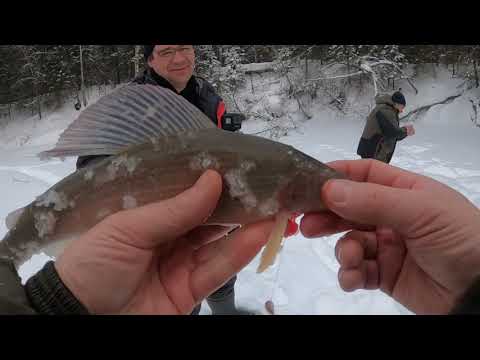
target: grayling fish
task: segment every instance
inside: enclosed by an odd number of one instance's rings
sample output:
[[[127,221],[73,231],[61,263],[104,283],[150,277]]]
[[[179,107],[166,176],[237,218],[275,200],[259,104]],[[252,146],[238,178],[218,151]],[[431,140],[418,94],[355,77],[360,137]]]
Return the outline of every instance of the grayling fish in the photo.
[[[68,243],[111,214],[175,196],[193,185],[205,170],[214,169],[223,176],[224,188],[218,207],[205,224],[245,225],[276,216],[278,221],[258,271],[263,271],[273,260],[282,240],[288,214],[325,210],[320,198],[321,188],[328,179],[344,177],[324,164],[287,145],[260,137],[229,132],[216,128],[210,119],[184,98],[165,88],[149,85],[129,85],[116,90],[89,107],[64,131],[53,149],[40,154],[42,158],[93,155],[113,155],[87,168],[76,171],[53,186],[27,206],[14,212],[7,217],[8,232],[0,244],[0,256],[10,257],[18,267],[38,252],[56,257]]]

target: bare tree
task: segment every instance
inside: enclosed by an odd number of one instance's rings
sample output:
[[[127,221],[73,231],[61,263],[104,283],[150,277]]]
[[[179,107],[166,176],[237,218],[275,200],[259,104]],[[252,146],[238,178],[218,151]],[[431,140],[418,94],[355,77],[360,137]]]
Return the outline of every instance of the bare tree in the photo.
[[[88,106],[87,105],[87,102],[85,90],[84,74],[83,65],[83,50],[82,45],[79,45],[80,67],[81,87],[82,100],[83,102],[84,107]]]
[[[133,76],[137,77],[138,76],[140,71],[139,68],[140,68],[139,65],[141,57],[140,56],[140,45],[135,45],[135,53],[133,61],[134,63],[135,75]]]
[[[36,106],[38,115],[41,120],[42,114],[41,97],[40,86],[42,74],[40,70],[39,56],[41,53],[37,52],[34,47],[20,45],[19,48],[23,56],[24,63],[22,67],[24,71],[24,76],[18,80],[17,84],[25,82],[31,82],[31,96],[30,100],[25,105],[28,107],[32,107],[33,112],[33,106],[37,105]]]

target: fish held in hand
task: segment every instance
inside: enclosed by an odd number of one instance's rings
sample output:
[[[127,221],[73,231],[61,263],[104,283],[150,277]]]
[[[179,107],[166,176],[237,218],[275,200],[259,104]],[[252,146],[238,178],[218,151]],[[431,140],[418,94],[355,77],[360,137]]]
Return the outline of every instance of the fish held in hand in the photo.
[[[246,225],[277,216],[277,223],[274,238],[269,241],[267,263],[261,266],[262,272],[273,261],[287,217],[279,214],[301,213],[326,210],[319,197],[324,183],[332,178],[344,178],[341,174],[317,160],[287,145],[257,136],[234,133],[218,129],[208,117],[182,97],[167,89],[150,85],[127,85],[104,97],[84,110],[61,135],[55,147],[40,154],[41,158],[95,155],[112,155],[100,161],[71,174],[53,186],[27,206],[10,214],[6,221],[9,231],[0,243],[0,255],[12,259],[17,267],[41,251],[56,258],[68,243],[107,217],[120,211],[134,208],[173,197],[191,187],[207,169],[215,170],[222,176],[224,188],[217,207],[204,225]]]

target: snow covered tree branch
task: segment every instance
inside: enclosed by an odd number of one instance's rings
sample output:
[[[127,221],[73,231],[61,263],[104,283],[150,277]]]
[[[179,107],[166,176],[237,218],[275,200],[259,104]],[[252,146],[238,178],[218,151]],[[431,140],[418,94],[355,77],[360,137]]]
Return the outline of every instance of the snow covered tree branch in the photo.
[[[363,74],[365,72],[361,71],[359,71],[354,73],[348,74],[335,76],[329,77],[323,77],[311,79],[307,79],[306,81],[313,81],[328,80],[332,80],[346,78]]]
[[[370,55],[366,55],[362,56],[349,53],[347,60],[341,62],[348,68],[358,68],[357,72],[338,75],[317,77],[318,78],[306,79],[310,82],[315,81],[333,80],[349,78],[365,75],[371,78],[374,90],[374,97],[379,93],[379,84],[383,84],[384,80],[392,78],[405,79],[412,87],[417,94],[419,92],[411,81],[411,79],[406,75],[398,64],[391,60]],[[330,63],[328,67],[333,66]]]

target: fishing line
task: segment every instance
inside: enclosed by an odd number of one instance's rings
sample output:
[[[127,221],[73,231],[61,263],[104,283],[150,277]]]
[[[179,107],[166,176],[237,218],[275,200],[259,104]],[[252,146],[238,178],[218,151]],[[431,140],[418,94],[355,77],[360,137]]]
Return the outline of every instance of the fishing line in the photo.
[[[281,266],[282,264],[283,250],[284,244],[286,239],[284,238],[281,246],[281,250],[279,251],[278,258],[278,263],[273,283],[271,287],[270,297],[265,304],[267,308],[268,301],[269,302],[274,306],[275,304],[273,300],[274,300],[275,293],[277,288],[280,271]],[[275,315],[275,312],[273,311],[272,315]]]

